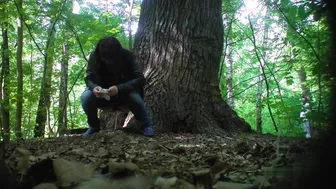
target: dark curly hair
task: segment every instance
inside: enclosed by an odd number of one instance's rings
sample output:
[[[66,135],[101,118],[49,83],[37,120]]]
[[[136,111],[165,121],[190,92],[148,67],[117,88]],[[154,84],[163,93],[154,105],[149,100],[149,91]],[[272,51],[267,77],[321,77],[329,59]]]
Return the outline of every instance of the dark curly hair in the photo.
[[[99,70],[102,64],[113,64],[116,66],[116,70],[119,66],[117,63],[121,61],[122,57],[121,51],[122,47],[119,41],[115,37],[111,36],[105,36],[99,40],[95,48],[95,57],[96,59],[94,67],[96,72],[99,72]]]
[[[106,36],[102,38],[101,38],[96,46],[95,51],[97,56],[104,59],[108,60],[112,60],[117,57],[121,55],[119,55],[121,48],[122,48],[120,43],[115,37],[111,36]]]

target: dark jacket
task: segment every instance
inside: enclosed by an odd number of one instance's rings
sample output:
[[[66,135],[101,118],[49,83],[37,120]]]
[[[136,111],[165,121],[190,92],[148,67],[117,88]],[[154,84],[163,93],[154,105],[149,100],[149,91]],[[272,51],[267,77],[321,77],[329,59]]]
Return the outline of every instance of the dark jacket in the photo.
[[[120,53],[121,56],[116,65],[111,65],[102,63],[100,59],[97,58],[94,51],[90,55],[88,64],[86,72],[85,82],[87,87],[92,91],[94,87],[99,86],[107,89],[112,86],[116,85],[118,89],[118,95],[121,96],[129,93],[133,91],[138,91],[143,97],[143,87],[145,84],[145,79],[139,64],[135,62],[135,57],[133,53],[123,48]]]

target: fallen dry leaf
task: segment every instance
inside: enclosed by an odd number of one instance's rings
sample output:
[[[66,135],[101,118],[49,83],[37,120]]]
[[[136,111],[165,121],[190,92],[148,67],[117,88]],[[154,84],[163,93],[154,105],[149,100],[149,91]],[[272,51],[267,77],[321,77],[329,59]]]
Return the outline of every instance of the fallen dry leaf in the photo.
[[[169,178],[178,177],[177,181],[173,187],[174,189],[191,188],[211,188],[215,183],[222,181],[240,183],[258,183],[255,178],[258,176],[271,177],[281,177],[291,175],[298,175],[310,164],[300,163],[304,165],[294,167],[297,155],[290,152],[297,152],[302,154],[308,150],[308,145],[301,140],[294,140],[291,138],[284,138],[280,140],[279,147],[281,154],[276,153],[275,137],[271,136],[257,135],[242,137],[229,138],[224,136],[215,136],[204,134],[190,134],[186,133],[180,134],[159,134],[149,139],[145,137],[118,131],[112,132],[101,132],[88,139],[81,136],[73,136],[47,139],[43,140],[44,145],[40,145],[41,141],[21,141],[22,145],[15,143],[7,145],[6,155],[8,158],[6,163],[11,170],[16,170],[18,164],[17,153],[14,153],[17,146],[23,146],[31,152],[29,163],[32,164],[29,169],[34,165],[40,165],[39,160],[47,158],[50,162],[50,166],[40,166],[35,172],[42,172],[29,179],[41,181],[36,183],[51,182],[56,181],[56,176],[52,177],[49,171],[54,172],[53,159],[58,157],[84,164],[90,163],[93,168],[99,173],[109,176],[109,160],[111,159],[115,162],[131,162],[136,164],[138,168],[122,168],[114,172],[114,177],[109,177],[108,180],[114,179],[112,187],[124,187],[125,179],[133,175],[151,175],[153,178],[152,185],[157,177]],[[282,157],[280,163],[274,163],[282,167],[267,169],[260,169],[269,165],[277,157]],[[272,187],[277,185],[278,180],[271,180]],[[300,150],[295,150],[295,146],[299,146]],[[224,163],[220,163],[221,159]],[[186,183],[185,185],[179,183]]]
[[[21,148],[17,148],[18,156],[18,160],[17,169],[18,173],[22,174],[26,174],[27,171],[29,166],[29,162],[30,152],[27,150]]]
[[[213,183],[212,177],[210,171],[210,169],[203,169],[205,170],[201,170],[194,172],[193,173],[193,182],[196,183],[197,186],[204,186],[205,188],[209,188]]]
[[[124,179],[119,180],[115,180],[114,182],[116,185],[117,186],[116,189],[147,189],[152,188],[152,187],[154,180],[154,179],[149,178],[139,176],[141,177],[131,177]]]
[[[210,172],[214,179],[215,178],[216,178],[218,174],[222,173],[226,173],[231,167],[231,165],[225,162],[217,162],[215,165],[210,168]]]
[[[195,189],[195,186],[184,180],[180,179],[179,178],[176,185],[178,186],[175,188],[180,189]]]
[[[102,157],[107,157],[108,156],[108,152],[103,148],[101,148],[103,147],[99,148],[97,153],[97,157],[104,158]]]
[[[170,189],[176,185],[178,179],[177,177],[165,178],[161,177],[157,177],[156,182],[155,180],[154,186],[158,189]]]
[[[118,178],[122,177],[133,176],[139,174],[140,170],[138,166],[136,164],[132,163],[120,163],[112,161],[110,161],[108,166],[109,172],[112,176],[114,179],[115,177]]]
[[[82,183],[75,188],[76,189],[146,189],[150,188],[151,184],[150,180],[142,177],[132,177],[130,178],[118,180],[112,180],[105,178],[95,178],[89,181]]]
[[[58,189],[58,188],[55,184],[51,183],[42,183],[44,184],[40,184],[34,187],[33,189]]]
[[[254,187],[254,185],[250,184],[244,184],[236,183],[222,182],[218,182],[212,187],[215,189],[253,189]]]
[[[92,178],[94,169],[90,165],[86,165],[81,163],[68,161],[61,158],[58,158],[53,161],[53,164],[56,176],[59,183],[61,187],[68,187],[75,184],[82,183],[82,182],[90,180]]]
[[[94,178],[94,179],[84,182],[77,186],[76,189],[91,189],[95,188],[100,189],[115,189],[115,185],[109,180],[105,178]]]
[[[261,188],[266,188],[271,187],[271,185],[269,181],[263,176],[260,176],[260,175],[254,178],[254,185],[259,186]]]

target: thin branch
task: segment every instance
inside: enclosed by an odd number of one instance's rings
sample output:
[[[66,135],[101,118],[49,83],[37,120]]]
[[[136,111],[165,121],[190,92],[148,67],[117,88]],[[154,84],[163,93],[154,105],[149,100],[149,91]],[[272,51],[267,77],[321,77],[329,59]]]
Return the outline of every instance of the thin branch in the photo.
[[[56,17],[53,23],[47,39],[46,48],[46,50],[48,50],[50,43],[51,39],[50,39],[52,35],[55,28],[56,24],[62,13],[64,9],[67,2],[67,0],[64,0],[63,5],[62,3],[62,7],[59,13]]]
[[[254,86],[260,82],[262,82],[266,79],[264,77],[263,79],[257,82],[250,85],[243,90],[233,95],[232,97],[235,97],[246,91]],[[255,76],[249,79],[252,79],[256,77],[258,77],[261,75],[256,75],[258,76]],[[284,71],[280,69],[279,69],[277,72]],[[238,84],[233,87],[234,89],[237,85],[238,87]],[[272,92],[271,93],[272,95]]]
[[[266,87],[267,93],[267,99],[269,99],[269,86],[267,78],[265,72],[263,64],[262,65],[261,59],[258,52],[256,44],[256,39],[254,33],[254,29],[251,21],[250,14],[248,14],[248,18],[251,31],[252,35],[252,42],[254,46],[256,56],[260,64],[260,66],[262,70],[265,80]],[[273,115],[272,111],[268,102],[267,100],[267,105],[270,115],[272,121],[276,132],[278,132],[278,129],[275,121]],[[243,2],[246,10],[246,6],[244,1]]]
[[[276,4],[274,4],[276,7],[284,17],[286,20],[288,24],[295,32],[296,33],[308,44],[312,51],[313,51],[314,55],[320,64],[321,61],[320,58],[315,49],[309,40],[305,37],[298,31],[296,30],[295,26],[291,23],[289,19],[280,7]]]
[[[83,49],[82,44],[80,41],[80,39],[76,31],[70,22],[67,20],[66,22],[69,28],[70,28],[74,35],[76,39],[76,40],[78,43],[84,59],[87,61],[85,62],[88,62],[88,58],[87,60],[85,53]]]
[[[257,74],[259,75],[256,75],[247,79],[243,80],[238,83],[241,83],[246,82],[256,78],[260,76],[262,74]],[[283,68],[287,66],[288,65],[285,65],[281,67],[277,70],[272,73],[277,73],[283,71]],[[233,86],[232,89],[232,90],[240,85],[238,84],[237,84]],[[267,75],[271,73],[265,73]]]
[[[67,100],[69,104],[69,110],[71,125],[71,129],[75,129],[73,127],[74,123],[73,125],[74,120],[73,122],[73,116],[71,108],[72,107],[71,104],[69,97]]]
[[[238,96],[244,92],[251,88],[257,84],[265,80],[266,79],[264,79],[259,81],[255,83],[254,83],[251,85],[250,85],[243,90],[238,93],[235,93],[232,97],[232,98]]]
[[[234,41],[230,43],[228,43],[228,45],[232,45],[231,46],[237,43],[244,41],[248,39],[248,37],[243,37],[245,38],[242,38],[236,41]]]
[[[32,34],[32,33],[29,26],[28,25],[25,21],[25,19],[23,17],[22,13],[21,13],[16,1],[14,0],[14,5],[15,3],[16,8],[21,19],[25,25],[29,33],[29,34],[33,40],[34,43],[38,49],[41,54],[45,57],[45,55],[42,50],[37,43],[33,35]]]
[[[259,56],[259,53],[257,52],[256,39],[255,39],[253,26],[251,22],[250,16],[248,14],[249,23],[252,31],[253,43],[255,49],[255,53],[259,62],[265,79],[265,83],[267,92],[267,99],[269,99],[269,89],[270,91],[269,87],[268,80],[267,80],[265,72],[264,67],[262,64],[261,60]],[[268,102],[267,100],[267,105],[270,115],[272,121],[276,132],[278,132],[278,129],[275,121],[273,115],[272,111]]]

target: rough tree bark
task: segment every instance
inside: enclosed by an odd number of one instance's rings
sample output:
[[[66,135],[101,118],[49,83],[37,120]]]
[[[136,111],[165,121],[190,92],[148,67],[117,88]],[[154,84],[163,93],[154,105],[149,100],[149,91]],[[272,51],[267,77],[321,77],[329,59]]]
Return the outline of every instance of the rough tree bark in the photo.
[[[22,116],[23,96],[23,79],[22,60],[23,40],[23,22],[21,18],[17,18],[19,19],[19,24],[17,30],[18,39],[17,40],[17,52],[16,56],[17,62],[17,94],[16,113],[15,133],[16,138],[22,138],[22,133],[21,129],[22,121]],[[17,3],[20,13],[22,10],[22,0],[18,0]]]
[[[69,61],[68,50],[68,46],[66,43],[62,45],[62,54],[61,73],[60,83],[59,96],[59,103],[58,122],[58,128],[60,132],[60,134],[64,134],[67,127],[67,99],[68,89],[67,91],[68,83],[68,67]]]
[[[138,30],[136,34],[134,49],[139,62],[142,66],[147,82],[145,89],[145,101],[153,120],[156,131],[167,132],[218,133],[242,131],[251,131],[250,126],[233,111],[221,98],[219,88],[217,75],[218,75],[220,59],[223,46],[223,25],[221,11],[221,0],[198,0],[188,1],[172,0],[166,1],[148,0],[144,0],[142,4]]]
[[[10,101],[9,103],[10,92],[9,88],[10,84],[9,73],[9,61],[10,61],[9,57],[8,32],[8,25],[6,13],[6,5],[7,1],[3,1],[0,5],[4,7],[1,11],[2,16],[3,20],[2,23],[2,62],[1,77],[0,79],[1,85],[0,85],[2,90],[1,93],[1,112],[3,135],[3,140],[5,143],[10,141],[10,116],[9,109]]]

